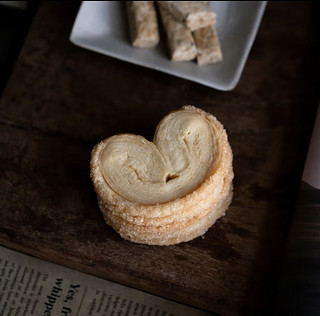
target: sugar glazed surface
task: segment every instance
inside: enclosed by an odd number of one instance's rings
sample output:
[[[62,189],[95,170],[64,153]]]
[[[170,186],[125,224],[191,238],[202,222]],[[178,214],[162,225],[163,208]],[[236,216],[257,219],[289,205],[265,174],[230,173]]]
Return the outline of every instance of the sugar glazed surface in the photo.
[[[107,223],[124,238],[133,242],[155,245],[169,245],[188,241],[204,234],[225,212],[231,202],[233,191],[232,181],[233,177],[232,158],[232,153],[225,130],[215,117],[210,114],[192,106],[185,106],[180,109],[170,113],[161,120],[156,129],[152,143],[141,136],[130,134],[121,134],[112,136],[97,144],[92,151],[91,164],[91,176],[97,195],[99,206]]]

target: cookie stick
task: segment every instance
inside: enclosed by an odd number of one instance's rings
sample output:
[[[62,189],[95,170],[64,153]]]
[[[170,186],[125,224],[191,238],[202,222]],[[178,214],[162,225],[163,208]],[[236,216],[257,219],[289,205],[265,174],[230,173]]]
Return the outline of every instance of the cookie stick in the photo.
[[[208,26],[197,30],[192,33],[197,47],[197,64],[202,65],[222,61],[222,54],[220,45],[216,31],[214,25]]]
[[[169,46],[170,57],[172,61],[186,61],[194,59],[196,57],[197,51],[191,31],[181,23],[176,21],[173,16],[169,13],[163,5],[162,0],[157,2],[161,18],[166,33],[168,48]]]
[[[161,1],[163,7],[165,7],[174,17],[178,22],[182,23],[192,31],[201,28],[211,25],[215,22],[216,14],[210,9],[208,1]]]
[[[157,45],[159,41],[159,35],[157,18],[154,3],[153,1],[126,1],[127,10],[129,25],[129,29],[131,41],[132,45],[136,47],[145,48],[151,48]]]

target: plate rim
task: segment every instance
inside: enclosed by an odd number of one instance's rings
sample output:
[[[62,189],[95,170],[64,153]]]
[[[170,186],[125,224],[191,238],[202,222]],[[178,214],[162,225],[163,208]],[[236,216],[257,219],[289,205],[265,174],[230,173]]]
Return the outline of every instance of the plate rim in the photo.
[[[76,32],[78,27],[80,16],[80,12],[85,9],[85,6],[90,3],[100,1],[82,1],[73,24],[69,39],[73,44],[82,48],[85,49],[126,62],[158,71],[190,81],[198,83],[208,87],[223,91],[229,91],[235,88],[240,79],[249,55],[257,35],[268,1],[255,1],[256,5],[258,3],[257,9],[250,30],[251,30],[242,52],[242,57],[236,67],[230,79],[226,80],[222,83],[213,81],[209,81],[200,77],[191,77],[187,74],[181,73],[166,67],[158,67],[147,64],[142,61],[135,59],[131,59],[125,58],[126,54],[119,54],[94,47],[84,43],[78,38]],[[110,2],[119,2],[117,1],[107,1]],[[248,1],[242,1],[247,3]]]

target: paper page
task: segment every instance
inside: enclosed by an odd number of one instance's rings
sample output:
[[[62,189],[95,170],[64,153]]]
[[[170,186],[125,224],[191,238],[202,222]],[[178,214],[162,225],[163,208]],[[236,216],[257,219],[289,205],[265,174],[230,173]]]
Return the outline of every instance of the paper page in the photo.
[[[58,315],[64,316],[71,315],[80,316],[84,315],[93,316],[119,316],[124,315],[153,316],[185,315],[192,316],[204,316],[213,314],[149,294],[99,278],[38,259],[0,246],[0,315],[12,316],[29,315],[43,316]]]

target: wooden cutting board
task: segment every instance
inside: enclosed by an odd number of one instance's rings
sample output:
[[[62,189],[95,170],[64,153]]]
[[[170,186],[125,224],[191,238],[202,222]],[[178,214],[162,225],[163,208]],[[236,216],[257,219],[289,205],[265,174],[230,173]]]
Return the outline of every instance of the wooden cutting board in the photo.
[[[316,17],[311,3],[269,3],[253,48],[238,86],[231,92],[220,92],[195,83],[98,54],[72,45],[68,39],[79,6],[76,2],[42,2],[1,100],[0,107],[0,244],[57,263],[184,303],[224,315],[256,315],[268,313],[276,287],[285,239],[288,230],[319,97],[314,64],[316,57]],[[204,236],[187,243],[166,247],[139,245],[121,239],[103,220],[89,176],[90,152],[95,143],[115,133],[130,132],[143,135],[150,140],[158,122],[165,114],[186,104],[193,104],[213,114],[225,125],[234,154],[234,199],[225,217],[218,221]]]

